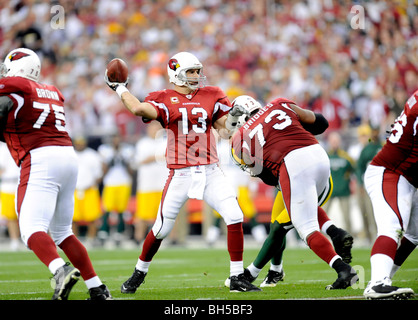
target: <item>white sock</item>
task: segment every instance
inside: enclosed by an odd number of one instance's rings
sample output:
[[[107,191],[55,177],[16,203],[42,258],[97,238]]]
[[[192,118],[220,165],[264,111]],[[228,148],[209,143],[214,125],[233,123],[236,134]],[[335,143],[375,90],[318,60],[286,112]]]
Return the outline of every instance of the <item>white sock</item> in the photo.
[[[333,226],[333,222],[331,222],[331,220],[326,221],[323,225],[322,224],[321,230],[325,235],[327,230],[332,224]]]
[[[57,258],[50,262],[50,264],[48,266],[49,269],[52,274],[55,274],[57,270],[61,267],[65,265],[65,261],[61,258]]]
[[[331,268],[332,268],[335,261],[339,259],[343,259],[338,255],[336,255],[330,260],[329,265]]]
[[[382,254],[375,254],[370,257],[371,268],[371,283],[375,283],[382,280],[387,277],[388,278],[389,278],[391,273],[394,262],[393,261],[388,255]]]
[[[136,269],[143,272],[147,273],[150,265],[151,263],[151,261],[147,262],[143,261],[139,259],[138,260],[136,265]]]
[[[247,268],[250,272],[253,277],[258,277],[258,276],[262,269],[260,269],[256,267],[255,267],[253,263],[251,263]]]
[[[230,276],[235,276],[240,274],[244,272],[243,261],[230,261]]]
[[[94,277],[84,281],[88,289],[96,287],[98,287],[103,284],[102,283],[98,276],[94,276]]]
[[[278,265],[275,265],[271,264],[270,266],[270,270],[277,272],[282,272],[283,268],[283,262]]]

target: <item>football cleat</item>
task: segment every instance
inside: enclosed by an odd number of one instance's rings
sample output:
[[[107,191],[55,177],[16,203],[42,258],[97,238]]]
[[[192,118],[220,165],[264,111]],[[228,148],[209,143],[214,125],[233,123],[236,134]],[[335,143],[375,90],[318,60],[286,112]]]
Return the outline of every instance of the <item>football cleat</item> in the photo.
[[[329,285],[325,288],[328,290],[341,289],[345,289],[350,286],[357,282],[359,278],[357,274],[353,268],[349,265],[347,264],[342,271],[338,272],[338,277],[336,281],[331,285]]]
[[[250,272],[246,267],[244,270],[243,276],[244,274],[245,279],[251,283],[255,281],[257,277],[252,276]],[[230,277],[228,277],[225,281],[224,283],[225,287],[230,287]]]
[[[275,287],[279,281],[283,281],[285,275],[284,271],[279,272],[271,270],[269,270],[267,275],[261,284],[260,287]]]
[[[113,298],[110,293],[106,285],[103,284],[98,287],[94,287],[89,289],[90,298],[86,300],[113,300]]]
[[[253,292],[262,291],[262,290],[254,285],[249,281],[247,279],[244,274],[245,273],[238,274],[240,275],[230,277],[230,292]]]
[[[406,300],[414,296],[414,291],[410,288],[401,288],[391,285],[391,281],[386,278],[382,281],[378,281],[374,283],[369,282],[363,294],[366,299],[371,300],[376,300],[380,299],[381,300],[385,299],[396,300]]]
[[[68,262],[65,265],[59,268],[51,279],[51,287],[55,290],[53,295],[52,300],[68,300],[68,297],[73,287],[79,279],[80,275],[80,271],[75,268],[70,266]]]
[[[350,263],[352,259],[351,250],[353,243],[353,238],[349,233],[344,230],[340,228],[337,228],[338,232],[335,236],[331,238],[334,248],[337,254],[341,257],[344,262],[348,264]]]
[[[144,283],[144,279],[147,273],[140,271],[135,268],[135,269],[131,277],[121,285],[121,293],[131,294],[135,293],[138,287],[143,283]]]

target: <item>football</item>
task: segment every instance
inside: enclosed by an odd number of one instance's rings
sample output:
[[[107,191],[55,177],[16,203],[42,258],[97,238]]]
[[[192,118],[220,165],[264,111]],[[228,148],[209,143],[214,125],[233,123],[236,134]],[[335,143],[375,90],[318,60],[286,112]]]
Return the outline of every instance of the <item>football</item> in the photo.
[[[115,82],[122,83],[126,82],[128,78],[128,69],[127,65],[122,59],[116,58],[109,62],[106,69],[108,78],[111,82]]]

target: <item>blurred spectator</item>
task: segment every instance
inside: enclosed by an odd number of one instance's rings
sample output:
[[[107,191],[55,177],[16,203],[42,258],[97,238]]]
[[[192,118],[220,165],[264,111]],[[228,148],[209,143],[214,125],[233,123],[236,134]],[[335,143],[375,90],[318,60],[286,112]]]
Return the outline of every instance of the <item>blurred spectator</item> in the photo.
[[[331,174],[333,181],[333,189],[330,200],[324,205],[324,211],[329,211],[331,204],[337,200],[344,223],[345,230],[351,234],[353,231],[352,226],[350,205],[351,187],[352,176],[355,174],[354,161],[343,148],[341,136],[338,132],[334,131],[328,135],[328,155],[330,160]]]
[[[143,241],[149,230],[148,230],[153,224],[157,216],[164,186],[168,177],[169,172],[166,166],[165,159],[165,153],[167,140],[161,125],[157,121],[153,121],[147,125],[146,135],[139,140],[136,145],[135,150],[134,166],[137,170],[136,208],[134,221],[135,227],[134,239],[139,243]]]
[[[372,128],[370,135],[369,141],[365,145],[363,149],[360,154],[359,158],[357,162],[357,166],[356,170],[358,185],[358,201],[362,215],[363,219],[363,224],[365,235],[366,240],[371,244],[374,240],[375,227],[374,217],[372,207],[370,199],[365,189],[363,177],[367,167],[370,162],[377,153],[382,148],[383,144],[380,138],[380,128]]]
[[[396,118],[400,115],[403,110],[403,107],[408,98],[406,91],[403,87],[399,85],[394,85],[396,86],[389,86],[391,87],[387,89],[390,90],[390,96],[388,100],[389,112],[389,120],[388,118],[389,123],[393,123]]]
[[[388,122],[388,118],[389,108],[384,95],[383,94],[383,90],[378,86],[373,89],[370,98],[368,102],[366,110],[362,119],[363,123],[369,123],[371,127],[376,128],[382,128],[383,132],[380,133],[383,134],[390,125]]]
[[[104,164],[103,190],[102,195],[102,201],[104,212],[102,221],[102,225],[98,233],[99,239],[104,243],[111,235],[117,246],[120,246],[125,229],[125,220],[129,203],[131,197],[132,183],[132,176],[133,172],[131,168],[131,164],[134,154],[134,146],[123,142],[120,135],[116,133],[109,137],[109,142],[99,146],[98,151]],[[112,224],[116,224],[116,232],[110,233]]]
[[[97,224],[99,219],[102,215],[101,201],[99,188],[103,175],[103,165],[101,157],[98,152],[87,145],[87,139],[83,136],[78,136],[73,139],[73,143],[78,159],[79,168],[77,181],[74,198],[73,232],[77,235],[80,235],[80,230],[84,225],[86,228],[86,245],[91,246],[95,245],[95,241],[97,234]]]
[[[312,111],[317,112],[323,114],[328,121],[329,125],[327,132],[328,133],[332,131],[344,131],[347,129],[349,118],[349,111],[342,103],[337,97],[332,97],[331,94],[330,85],[323,81],[320,96],[312,103]]]
[[[15,208],[15,194],[20,176],[20,169],[12,158],[8,149],[5,143],[1,142],[0,145],[0,205],[1,203],[0,212],[2,217],[6,220],[8,235],[10,239],[10,249],[14,251],[18,250],[21,242],[20,239],[20,233],[18,223],[18,217]]]
[[[347,151],[351,158],[357,163],[361,153],[365,146],[369,143],[371,136],[371,127],[367,124],[363,124],[358,127],[356,131],[355,137],[356,141],[350,144],[350,146]]]

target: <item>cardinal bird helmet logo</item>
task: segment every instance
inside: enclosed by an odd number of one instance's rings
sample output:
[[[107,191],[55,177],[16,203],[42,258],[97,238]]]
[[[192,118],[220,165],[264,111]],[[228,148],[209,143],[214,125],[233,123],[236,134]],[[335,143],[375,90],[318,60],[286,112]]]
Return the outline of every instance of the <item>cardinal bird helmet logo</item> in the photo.
[[[9,58],[10,61],[15,61],[27,56],[29,56],[29,54],[23,52],[17,51],[19,52],[15,52],[10,55]]]
[[[171,69],[175,71],[180,67],[179,63],[178,63],[177,59],[170,59],[168,63],[170,69]]]

